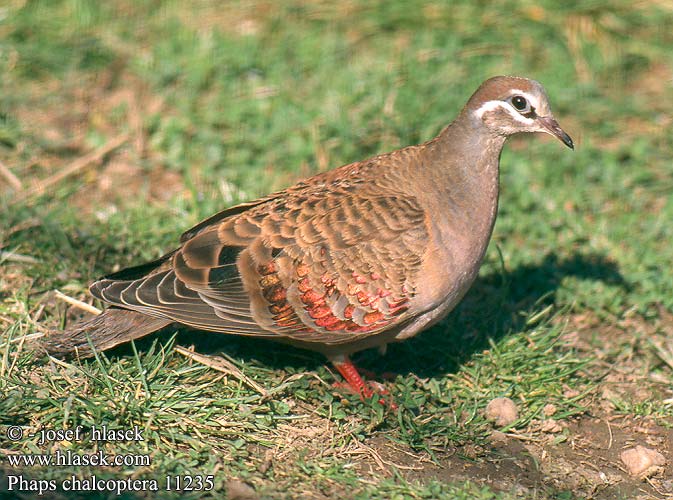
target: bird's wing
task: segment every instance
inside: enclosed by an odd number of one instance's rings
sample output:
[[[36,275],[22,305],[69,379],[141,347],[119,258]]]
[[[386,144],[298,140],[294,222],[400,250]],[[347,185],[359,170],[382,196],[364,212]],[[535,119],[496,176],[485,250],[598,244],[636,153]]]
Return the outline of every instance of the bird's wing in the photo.
[[[391,194],[391,189],[379,189],[374,183],[333,180],[326,183],[305,184],[223,216],[219,214],[188,232],[181,247],[157,262],[112,275],[93,284],[92,293],[105,301],[148,314],[168,318],[197,328],[228,333],[285,337],[302,341],[335,344],[352,341],[393,327],[416,313],[410,307],[423,256],[428,244],[428,224],[426,214],[414,197]]]

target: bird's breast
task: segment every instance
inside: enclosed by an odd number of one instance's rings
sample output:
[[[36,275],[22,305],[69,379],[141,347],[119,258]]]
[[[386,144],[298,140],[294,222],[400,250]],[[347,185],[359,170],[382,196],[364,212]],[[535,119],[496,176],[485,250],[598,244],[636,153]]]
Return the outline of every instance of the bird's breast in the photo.
[[[498,166],[496,162],[488,167],[477,170],[471,182],[453,183],[443,193],[437,192],[437,204],[427,211],[431,238],[424,256],[417,287],[416,310],[433,311],[433,322],[438,321],[454,308],[466,293],[476,278],[491,237],[497,213],[498,201]]]

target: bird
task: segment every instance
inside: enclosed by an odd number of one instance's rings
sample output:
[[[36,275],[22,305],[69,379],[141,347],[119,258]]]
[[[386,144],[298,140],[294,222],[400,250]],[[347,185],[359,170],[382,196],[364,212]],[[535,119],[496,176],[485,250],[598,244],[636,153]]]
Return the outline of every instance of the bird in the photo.
[[[310,177],[286,189],[223,210],[184,232],[176,248],[154,261],[112,273],[90,284],[90,293],[110,306],[101,314],[61,332],[52,332],[42,340],[42,346],[50,355],[86,357],[175,324],[202,331],[273,339],[324,354],[355,392],[364,399],[380,393],[372,383],[366,383],[349,357],[358,351],[408,339],[443,319],[461,300],[475,280],[491,237],[498,209],[500,155],[507,138],[515,134],[541,132],[555,137],[572,150],[573,141],[553,116],[545,89],[535,80],[512,76],[497,76],[485,80],[472,95],[455,119],[431,140],[349,164]]]

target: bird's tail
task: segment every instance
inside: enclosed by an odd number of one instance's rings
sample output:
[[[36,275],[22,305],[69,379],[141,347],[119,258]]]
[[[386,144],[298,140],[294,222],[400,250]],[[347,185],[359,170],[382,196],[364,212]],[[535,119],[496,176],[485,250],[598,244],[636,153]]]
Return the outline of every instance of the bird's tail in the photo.
[[[87,321],[83,321],[62,332],[52,332],[39,340],[39,346],[53,356],[62,357],[73,355],[86,358],[95,355],[91,347],[98,351],[106,350],[125,342],[145,336],[170,324],[171,320],[153,317],[131,310],[116,308],[110,308],[99,315]]]

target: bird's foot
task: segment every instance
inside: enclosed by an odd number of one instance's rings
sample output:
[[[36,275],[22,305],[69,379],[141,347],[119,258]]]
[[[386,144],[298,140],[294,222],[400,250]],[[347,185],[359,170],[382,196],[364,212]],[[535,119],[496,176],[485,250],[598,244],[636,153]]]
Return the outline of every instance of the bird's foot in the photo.
[[[392,409],[397,409],[397,406],[392,399],[388,390],[380,383],[373,381],[369,381],[365,382],[360,375],[355,365],[351,362],[349,358],[344,356],[337,361],[332,360],[332,363],[345,379],[345,382],[338,382],[333,385],[338,388],[348,390],[360,396],[362,400],[367,400],[376,395],[380,396],[379,403]]]

